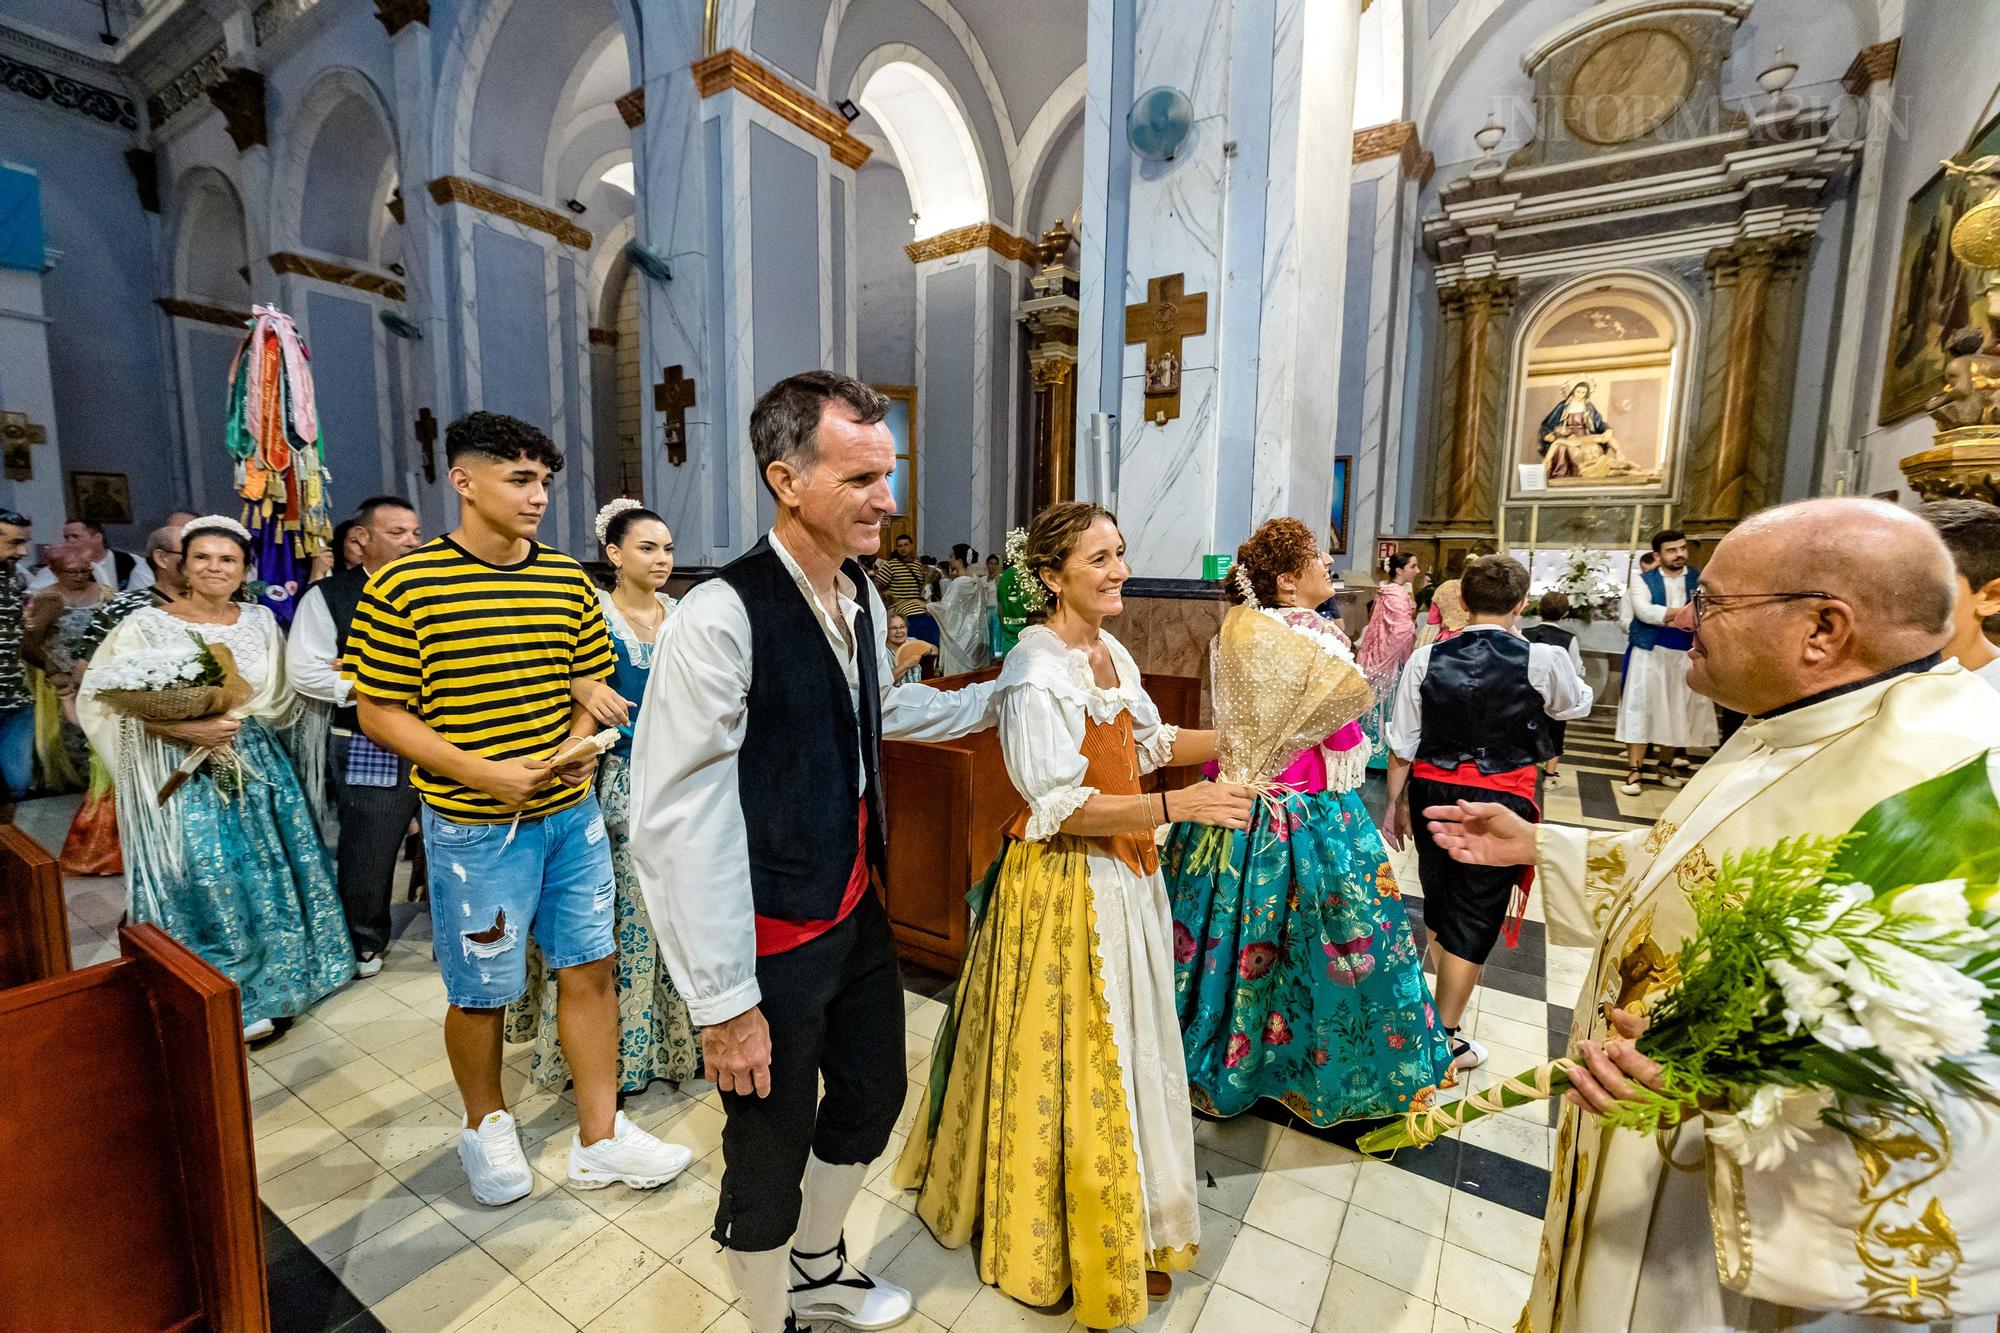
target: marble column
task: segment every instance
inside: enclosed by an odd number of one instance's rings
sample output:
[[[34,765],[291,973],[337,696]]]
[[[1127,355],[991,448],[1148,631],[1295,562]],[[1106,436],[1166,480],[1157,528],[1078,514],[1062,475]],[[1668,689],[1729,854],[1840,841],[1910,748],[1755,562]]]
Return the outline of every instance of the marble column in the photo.
[[[466,409],[440,356],[449,343],[445,244],[440,233],[440,211],[426,187],[432,176],[432,131],[437,93],[432,34],[427,21],[411,16],[391,33],[400,199],[400,230],[406,294],[401,313],[418,326],[420,337],[402,345],[405,420],[395,421],[392,439],[407,442],[408,454],[403,464],[406,492],[417,504],[427,532],[444,532],[457,523],[457,497],[446,481],[442,427]],[[439,425],[440,435],[431,448],[434,479],[425,478],[421,446],[415,439],[415,415],[427,407]]]
[[[1817,491],[1823,494],[1845,494],[1859,484],[1860,439],[1873,419],[1875,404],[1857,402],[1861,367],[1871,350],[1866,344],[1867,307],[1872,289],[1881,199],[1895,113],[1892,84],[1900,42],[1894,39],[1862,49],[1856,56],[1842,82],[1856,112],[1864,117],[1863,149],[1846,232],[1849,239],[1834,363],[1825,398],[1832,406],[1826,417],[1826,434],[1820,459]]]
[[[1775,489],[1789,422],[1794,358],[1797,335],[1797,274],[1812,241],[1807,233],[1782,233],[1775,236],[1753,236],[1710,252],[1706,260],[1713,291],[1709,364],[1718,366],[1723,380],[1709,420],[1699,429],[1687,474],[1690,485],[1686,521],[1691,528],[1729,525],[1777,498]]]
[[[1513,278],[1469,278],[1439,290],[1437,297],[1441,313],[1432,450],[1427,451],[1440,470],[1431,479],[1431,508],[1424,527],[1440,532],[1468,535],[1491,535],[1497,520],[1495,501],[1505,423],[1502,402],[1507,369],[1504,363],[1517,287]]]
[[[1089,7],[1082,279],[1078,363],[1078,437],[1097,411],[1117,414],[1115,457],[1110,468],[1080,466],[1082,493],[1117,504],[1135,569],[1143,577],[1195,577],[1206,553],[1232,550],[1261,519],[1283,513],[1323,523],[1331,498],[1343,290],[1327,276],[1345,270],[1358,4],[1301,0],[1094,0]],[[1207,328],[1183,341],[1179,418],[1149,421],[1144,398],[1144,348],[1123,343],[1124,308],[1147,300],[1149,279],[1178,273],[1186,294],[1208,293]],[[1124,122],[1136,89],[1178,88],[1192,101],[1192,130],[1168,162],[1140,160],[1125,143]]]

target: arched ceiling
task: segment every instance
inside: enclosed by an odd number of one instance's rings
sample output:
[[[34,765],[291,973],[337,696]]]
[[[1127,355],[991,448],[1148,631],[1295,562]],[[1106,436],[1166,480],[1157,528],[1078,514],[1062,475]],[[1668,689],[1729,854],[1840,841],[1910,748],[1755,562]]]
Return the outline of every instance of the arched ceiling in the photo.
[[[628,89],[628,52],[610,0],[566,0],[558,5],[515,0],[503,18],[481,69],[470,121],[468,160],[473,170],[541,198],[554,186],[544,179],[551,137],[583,107],[610,102]]]
[[[894,61],[876,69],[863,87],[859,101],[882,132],[903,171],[917,217],[913,238],[921,239],[989,218],[989,207],[984,178],[970,130],[951,97],[936,77],[908,61]]]
[[[310,249],[368,264],[374,260],[374,241],[382,212],[395,183],[394,146],[377,113],[358,95],[348,95],[320,122],[306,161],[300,217],[300,241]]]

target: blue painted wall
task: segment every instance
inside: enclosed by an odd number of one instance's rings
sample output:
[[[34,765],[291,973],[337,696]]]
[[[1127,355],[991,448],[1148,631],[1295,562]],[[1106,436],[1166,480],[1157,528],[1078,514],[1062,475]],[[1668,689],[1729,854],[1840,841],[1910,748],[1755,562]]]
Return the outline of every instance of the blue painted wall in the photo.
[[[366,302],[315,290],[306,301],[316,400],[319,409],[327,462],[332,475],[330,506],[336,517],[351,514],[362,500],[381,491],[381,454],[384,447],[378,409],[382,389],[376,376],[374,313]]]
[[[846,327],[847,305],[846,285],[847,281],[846,222],[847,190],[845,181],[837,177],[829,177],[829,270],[830,274],[832,355],[829,368],[845,372],[850,370]]]
[[[547,431],[551,423],[548,311],[543,250],[537,245],[474,222],[472,236],[477,304],[477,333],[481,365],[482,399],[469,408],[510,414]]]
[[[753,254],[752,276],[753,368],[757,392],[789,375],[820,366],[819,295],[818,167],[813,155],[755,123],[749,128],[750,208]]]
[[[1351,186],[1337,412],[1334,455],[1359,456],[1360,432],[1369,343],[1378,179],[1354,180]]]
[[[917,543],[926,552],[940,552],[971,535],[972,504],[967,480],[972,464],[974,325],[976,318],[976,274],[970,264],[931,274],[921,280],[924,285],[924,379],[920,398],[919,477],[924,505]]]
[[[232,490],[232,465],[224,447],[228,373],[241,339],[219,326],[191,326],[186,334],[187,380],[192,385],[198,476],[191,507],[200,511],[234,514],[239,504]],[[162,511],[149,521],[157,521],[172,504],[154,506]],[[140,502],[135,478],[134,492],[135,508]]]
[[[708,279],[706,302],[711,333],[708,348],[711,366],[717,367],[712,381],[719,385],[725,382],[720,370],[727,346],[724,305],[725,281],[722,212],[719,186],[722,181],[721,119],[711,118],[702,123],[702,147],[706,180],[714,184],[705,192]],[[735,459],[748,447],[747,438],[736,425],[729,394],[711,394],[713,446],[702,465],[708,468],[712,488],[710,498],[710,546],[717,550],[733,549],[738,541],[734,517]],[[676,516],[668,513],[670,524]]]
[[[57,404],[56,426],[64,469],[128,473],[135,523],[109,528],[106,534],[114,544],[132,545],[188,495],[179,451],[176,447],[154,295],[151,231],[158,221],[142,211],[122,156],[127,139],[72,112],[56,110],[11,94],[0,94],[0,157],[40,173],[44,243],[62,257],[43,279],[51,373]]]
[[[857,294],[857,376],[871,383],[907,385],[915,382],[914,318],[916,305],[916,271],[903,247],[911,235],[911,204],[903,173],[892,163],[871,159],[858,171],[855,195],[855,262]]]

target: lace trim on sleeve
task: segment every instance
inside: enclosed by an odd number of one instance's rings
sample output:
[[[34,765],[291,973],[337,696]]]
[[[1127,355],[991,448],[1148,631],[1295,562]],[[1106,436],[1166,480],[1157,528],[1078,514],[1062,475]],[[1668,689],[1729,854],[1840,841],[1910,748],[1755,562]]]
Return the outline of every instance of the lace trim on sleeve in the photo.
[[[1142,769],[1152,771],[1166,767],[1171,759],[1181,728],[1176,725],[1162,722],[1141,749]]]
[[[1098,789],[1086,785],[1059,789],[1030,802],[1029,813],[1025,836],[1028,841],[1043,841],[1056,835],[1064,822],[1098,793]]]

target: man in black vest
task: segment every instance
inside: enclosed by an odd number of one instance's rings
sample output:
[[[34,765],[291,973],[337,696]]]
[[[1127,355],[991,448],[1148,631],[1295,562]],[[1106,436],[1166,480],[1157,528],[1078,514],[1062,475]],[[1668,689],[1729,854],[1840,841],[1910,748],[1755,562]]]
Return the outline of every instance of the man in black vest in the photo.
[[[1559,751],[1553,724],[1587,716],[1594,701],[1565,648],[1527,641],[1514,631],[1529,588],[1529,571],[1511,557],[1492,555],[1469,562],[1460,578],[1460,592],[1471,620],[1460,636],[1416,650],[1399,680],[1387,735],[1391,758],[1388,780],[1389,824],[1384,836],[1398,850],[1412,837],[1410,811],[1464,799],[1495,802],[1534,822],[1540,819],[1537,782],[1539,766]],[[1510,946],[1517,937],[1519,917],[1508,923],[1510,899],[1525,907],[1526,880],[1517,868],[1461,865],[1437,846],[1426,822],[1418,821],[1415,833],[1424,922],[1436,947],[1436,1005],[1458,1068],[1477,1067],[1486,1051],[1457,1030],[1485,959],[1507,923]]]
[[[380,495],[362,503],[355,520],[365,537],[361,564],[313,583],[299,599],[287,643],[286,664],[289,682],[301,694],[334,707],[326,762],[340,820],[335,872],[361,977],[379,973],[391,930],[390,906],[396,858],[417,809],[418,797],[409,780],[408,762],[372,742],[360,729],[352,700],[354,682],[341,676],[339,667],[354,616],[369,576],[422,543],[419,517],[407,499]]]
[[[992,725],[991,685],[944,693],[919,685],[894,686],[882,599],[854,558],[878,550],[882,521],[896,511],[888,479],[896,458],[882,394],[852,379],[816,370],[777,383],[758,401],[749,425],[758,471],[777,503],[774,528],[745,555],[687,595],[663,629],[634,741],[631,841],[643,891],[670,974],[702,1031],[704,1062],[726,1112],[723,1174],[714,1237],[726,1249],[752,1333],[779,1333],[809,1319],[874,1330],[902,1322],[913,1308],[908,1291],[869,1278],[846,1256],[843,1221],[872,1163],[886,1149],[907,1093],[903,995],[886,912],[869,886],[885,863],[884,808],[879,776],[881,739],[946,740]]]

